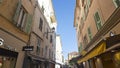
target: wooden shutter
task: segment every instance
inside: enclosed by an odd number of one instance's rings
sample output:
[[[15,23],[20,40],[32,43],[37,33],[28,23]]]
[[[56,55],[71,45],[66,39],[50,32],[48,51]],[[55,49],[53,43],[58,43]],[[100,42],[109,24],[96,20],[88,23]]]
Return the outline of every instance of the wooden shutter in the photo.
[[[98,12],[96,12],[94,16],[94,17],[97,27],[98,30],[102,27],[101,20]]]
[[[92,35],[90,27],[88,29],[88,35],[90,40],[92,40]]]
[[[90,7],[91,1],[92,0],[87,0],[88,9]]]
[[[20,0],[17,5],[17,7],[13,18],[14,24],[17,24],[20,12],[20,9],[22,5]]]
[[[30,33],[32,21],[32,15],[28,14],[27,13],[26,24],[24,31],[28,34]]]
[[[0,0],[0,3],[2,3],[2,0]]]
[[[116,8],[120,6],[120,1],[118,0],[113,0],[114,3]]]

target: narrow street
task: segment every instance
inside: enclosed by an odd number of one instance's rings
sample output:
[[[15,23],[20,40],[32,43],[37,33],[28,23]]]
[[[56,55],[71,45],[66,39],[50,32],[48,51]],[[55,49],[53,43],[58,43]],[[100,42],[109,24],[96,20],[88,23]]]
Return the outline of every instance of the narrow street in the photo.
[[[0,0],[0,68],[120,68],[120,0]]]

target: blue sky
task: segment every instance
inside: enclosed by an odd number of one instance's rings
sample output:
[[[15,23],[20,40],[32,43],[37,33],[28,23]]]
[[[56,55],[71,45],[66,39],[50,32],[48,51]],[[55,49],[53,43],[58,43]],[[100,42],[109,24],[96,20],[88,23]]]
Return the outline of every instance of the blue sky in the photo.
[[[51,0],[53,1],[53,5],[56,16],[57,21],[58,25],[57,29],[57,33],[60,34],[61,37],[63,50],[64,58],[67,59],[68,52],[69,53],[74,51],[78,51],[77,45],[75,28],[73,26],[74,20],[74,16],[75,2],[77,0]]]

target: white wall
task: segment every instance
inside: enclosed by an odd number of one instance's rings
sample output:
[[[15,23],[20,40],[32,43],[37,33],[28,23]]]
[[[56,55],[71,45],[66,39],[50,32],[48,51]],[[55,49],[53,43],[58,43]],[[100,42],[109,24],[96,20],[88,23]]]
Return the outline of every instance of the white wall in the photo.
[[[62,59],[63,61],[63,57],[61,56],[63,56],[62,51],[62,45],[61,38],[58,34],[56,37],[56,62],[62,65],[63,64]],[[59,65],[55,65],[57,66]],[[58,67],[56,67],[56,68],[57,68]]]
[[[44,14],[47,20],[49,25],[52,29],[53,26],[56,30],[55,31],[57,30],[57,21],[53,22],[51,22],[51,18],[49,17],[54,16],[55,16],[54,9],[52,4],[52,0],[38,0],[40,7],[42,7],[43,5],[45,12],[44,10]],[[56,21],[56,18],[55,19]]]

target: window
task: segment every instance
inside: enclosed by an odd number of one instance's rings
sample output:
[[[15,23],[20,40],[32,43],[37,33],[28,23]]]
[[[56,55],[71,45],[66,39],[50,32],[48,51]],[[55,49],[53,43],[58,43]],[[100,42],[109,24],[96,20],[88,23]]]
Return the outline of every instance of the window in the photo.
[[[88,6],[86,4],[84,7],[85,19],[86,20],[88,13]]]
[[[38,38],[37,45],[37,47],[36,52],[38,56],[40,54],[40,50],[41,42],[40,38]]]
[[[90,27],[88,29],[88,35],[90,40],[92,40],[92,35]]]
[[[44,53],[42,52],[44,52],[43,49],[42,47],[41,49],[42,57]]]
[[[82,50],[82,43],[80,43],[79,50],[79,54]]]
[[[28,14],[27,12],[22,5],[21,2],[19,2],[14,16],[13,19],[15,25],[19,28],[27,33],[30,33],[30,30],[32,22],[32,15]]]
[[[40,17],[40,21],[39,28],[42,32],[43,21]]]
[[[43,6],[42,7],[41,9],[44,14],[44,10],[45,10]]]
[[[81,31],[81,25],[79,25],[78,37],[78,39],[79,39]]]
[[[48,40],[48,32],[49,32],[47,27],[46,39],[47,38]]]
[[[0,0],[0,2],[1,4],[3,0]]]
[[[48,47],[47,45],[45,48],[45,55],[47,58],[47,53]]]
[[[83,17],[81,17],[81,26],[84,22]]]
[[[94,15],[94,17],[96,24],[98,31],[102,26],[101,19],[99,13],[97,11]]]
[[[88,40],[86,34],[83,39],[84,47],[85,48],[88,43]]]
[[[82,6],[84,6],[84,0],[82,0]]]
[[[20,13],[18,19],[17,26],[21,28],[22,30],[24,28],[25,24],[26,16],[27,14],[23,7],[20,8]]]
[[[115,4],[116,8],[120,6],[120,0],[113,0],[114,4]]]
[[[52,35],[50,35],[50,43],[52,43],[53,42]]]
[[[87,0],[88,9],[91,5],[93,0]]]
[[[49,58],[51,58],[51,50],[49,48]]]

